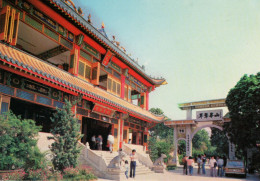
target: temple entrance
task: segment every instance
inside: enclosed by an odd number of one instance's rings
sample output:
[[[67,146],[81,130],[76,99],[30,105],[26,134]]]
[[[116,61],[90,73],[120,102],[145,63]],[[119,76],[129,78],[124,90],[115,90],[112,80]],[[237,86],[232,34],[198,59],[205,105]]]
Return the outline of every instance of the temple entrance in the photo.
[[[43,132],[50,132],[51,127],[52,123],[50,119],[55,111],[54,109],[40,105],[29,102],[23,101],[15,98],[11,98],[10,106],[10,110],[16,115],[18,116],[20,115],[22,119],[31,119],[35,121],[37,126],[41,126],[42,127],[41,130]]]
[[[85,117],[83,117],[82,122],[82,128],[81,130],[83,135],[84,135],[81,140],[82,143],[86,144],[87,141],[90,145],[90,148],[93,149],[97,149],[96,147],[94,148],[93,147],[91,139],[94,134],[96,138],[97,137],[100,135],[101,135],[103,139],[102,150],[109,150],[109,148],[107,146],[107,138],[110,132],[112,132],[112,124],[111,124],[97,120]]]
[[[132,139],[131,143],[134,144],[139,145],[143,145],[143,133],[139,131],[131,129],[131,131],[130,131],[132,134]]]
[[[223,117],[223,109],[211,109],[213,108],[222,107],[226,107],[225,99],[215,99],[217,100],[212,100],[192,102],[179,104],[179,108],[182,110],[186,110],[186,119],[182,120],[177,120],[167,121],[163,123],[167,126],[174,127],[174,144],[176,149],[174,151],[174,160],[178,165],[178,145],[177,147],[178,141],[176,140],[182,139],[186,141],[186,156],[192,156],[192,140],[195,134],[200,130],[204,128],[208,127],[212,128],[213,127],[220,130],[223,130],[223,124],[231,121],[227,114]],[[229,141],[229,156],[228,154],[229,159],[236,159],[235,154],[235,145]],[[199,109],[204,109],[206,108],[210,108],[207,110],[196,111],[196,119],[192,119],[192,110]]]

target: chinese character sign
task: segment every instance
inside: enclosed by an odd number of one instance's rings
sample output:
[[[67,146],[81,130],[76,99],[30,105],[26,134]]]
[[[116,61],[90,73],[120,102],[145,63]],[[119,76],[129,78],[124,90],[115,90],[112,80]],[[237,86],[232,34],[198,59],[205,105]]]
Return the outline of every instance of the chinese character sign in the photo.
[[[223,116],[223,112],[222,109],[217,109],[219,110],[213,110],[201,111],[197,111],[196,114],[196,121],[207,121],[218,120],[222,120]]]

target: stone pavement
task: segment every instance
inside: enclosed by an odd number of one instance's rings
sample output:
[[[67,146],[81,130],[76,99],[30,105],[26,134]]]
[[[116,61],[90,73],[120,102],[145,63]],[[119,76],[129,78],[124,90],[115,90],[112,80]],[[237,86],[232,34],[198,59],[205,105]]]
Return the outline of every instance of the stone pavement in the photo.
[[[178,169],[171,171],[167,171],[164,173],[156,173],[145,175],[136,175],[136,177],[135,179],[131,178],[127,179],[124,180],[135,181],[216,181],[214,180],[223,181],[243,181],[247,180],[252,181],[259,181],[260,179],[260,177],[258,176],[252,175],[248,175],[246,179],[245,178],[233,177],[214,177],[214,178],[209,176],[209,169],[207,169],[207,173],[205,176],[199,175],[196,174],[197,170],[197,168],[194,169],[194,173],[195,173],[193,176],[185,175],[182,174],[182,168],[178,168]],[[98,181],[108,181],[110,180],[102,179],[98,179]]]

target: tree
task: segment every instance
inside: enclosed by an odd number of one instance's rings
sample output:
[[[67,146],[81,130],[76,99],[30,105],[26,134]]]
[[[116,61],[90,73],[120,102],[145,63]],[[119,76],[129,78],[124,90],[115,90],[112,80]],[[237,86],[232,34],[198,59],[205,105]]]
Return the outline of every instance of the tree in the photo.
[[[58,170],[63,171],[65,168],[70,167],[76,167],[78,158],[79,157],[80,149],[77,144],[81,137],[81,135],[79,132],[80,128],[78,122],[78,121],[74,116],[71,110],[72,110],[72,106],[70,102],[66,100],[62,110],[58,108],[57,107],[56,112],[51,119],[53,123],[53,128],[50,130],[53,135],[54,142],[51,147],[51,151],[55,154],[52,161],[55,169]]]
[[[198,131],[194,136],[192,140],[192,144],[193,148],[201,151],[205,151],[206,150],[211,146],[210,141],[209,135],[207,131],[204,129],[202,129]]]
[[[236,144],[238,148],[244,152],[245,156],[247,148],[252,148],[256,147],[257,143],[260,139],[259,134],[260,136],[260,75],[260,71],[255,75],[244,75],[237,83],[229,92],[226,99],[226,104],[229,110],[229,113],[231,120],[229,123],[224,123],[224,130],[229,136],[232,142]]]
[[[150,130],[150,138],[148,142],[148,147],[150,152],[150,156],[153,161],[159,157],[162,153],[167,155],[167,160],[170,156],[169,154],[173,147],[173,140],[174,142],[173,133],[173,128],[168,128],[170,127],[165,126],[163,122],[157,124],[152,128]],[[154,114],[159,115],[163,115],[163,111],[159,108],[151,108],[150,111],[151,112]]]
[[[163,109],[157,108],[151,108],[150,111],[151,112],[156,115],[162,115],[165,113],[161,110]]]
[[[22,120],[11,112],[8,112],[3,115],[0,115],[0,170],[9,170],[22,168],[26,171],[29,169],[38,169],[44,167],[44,156],[40,152],[37,146],[37,140],[36,138],[41,128],[40,126],[36,126],[33,120],[26,119]]]
[[[211,138],[211,145],[215,147],[216,147],[216,151],[218,154],[219,155],[228,156],[229,148],[229,142],[227,137],[224,132],[216,128],[212,128],[211,131],[212,129]]]

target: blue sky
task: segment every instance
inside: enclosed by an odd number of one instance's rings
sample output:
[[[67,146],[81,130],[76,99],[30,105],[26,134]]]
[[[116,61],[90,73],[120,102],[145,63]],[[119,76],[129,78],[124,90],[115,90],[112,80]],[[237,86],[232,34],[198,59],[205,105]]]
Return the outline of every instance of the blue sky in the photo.
[[[168,85],[160,87],[150,94],[150,107],[158,107],[162,109],[169,118],[174,119],[185,119],[186,113],[178,109],[177,103],[222,98],[226,97],[228,92],[244,74],[256,74],[260,69],[260,1],[256,0],[188,0],[77,0],[73,0],[76,5],[80,4],[86,16],[91,13],[94,27],[100,28],[103,21],[105,24],[105,29],[110,38],[113,34],[121,44],[134,59],[138,58],[138,62],[146,67],[146,72],[154,76],[161,76],[167,79]]]

